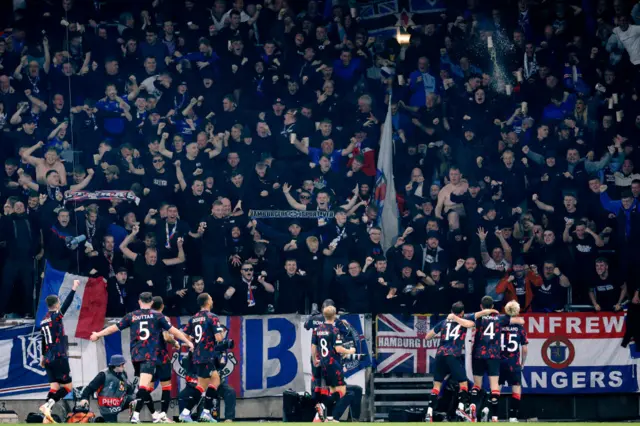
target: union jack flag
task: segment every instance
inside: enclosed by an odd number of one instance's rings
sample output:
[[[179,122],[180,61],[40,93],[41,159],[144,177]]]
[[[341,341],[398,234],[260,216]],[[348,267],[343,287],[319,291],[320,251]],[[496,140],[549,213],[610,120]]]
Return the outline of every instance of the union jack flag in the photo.
[[[426,374],[429,370],[430,358],[434,357],[436,353],[438,342],[437,338],[430,341],[424,340],[430,327],[430,317],[425,315],[401,316],[386,314],[382,314],[377,317],[376,355],[378,364],[377,370],[380,374],[389,372]]]

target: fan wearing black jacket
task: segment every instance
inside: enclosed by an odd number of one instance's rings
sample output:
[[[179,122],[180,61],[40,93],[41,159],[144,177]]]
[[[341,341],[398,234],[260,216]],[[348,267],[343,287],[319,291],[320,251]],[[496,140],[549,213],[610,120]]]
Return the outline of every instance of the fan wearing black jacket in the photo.
[[[468,307],[479,306],[481,298],[485,295],[486,287],[486,278],[483,272],[482,268],[478,268],[478,263],[475,257],[469,257],[466,259],[458,259],[454,271],[451,276],[450,281],[450,286],[454,289],[451,300],[456,301],[463,301],[464,305]]]
[[[14,197],[10,197],[7,201],[5,208],[5,214],[10,213],[0,219],[0,241],[5,242],[7,250],[7,257],[2,276],[1,290],[4,297],[0,298],[0,315],[4,315],[11,299],[11,293],[16,283],[22,294],[22,305],[19,310],[26,315],[33,315],[33,308],[32,304],[34,283],[34,256],[38,253],[40,244],[40,230],[30,220],[23,202]]]
[[[348,265],[348,274],[344,273],[342,265],[337,265],[335,269],[338,285],[343,294],[344,306],[344,310],[351,313],[365,313],[370,312],[369,305],[369,297],[367,285],[367,279],[366,275],[362,273],[362,269],[358,261],[351,261]]]
[[[276,291],[276,313],[301,313],[305,311],[306,301],[309,295],[307,279],[304,272],[298,270],[297,260],[293,259],[287,259],[284,266],[285,272],[280,275],[277,282]]]
[[[374,259],[373,257],[367,257],[363,268],[363,272],[367,278],[370,300],[373,315],[380,313],[393,312],[395,308],[394,303],[394,297],[392,289],[397,289],[397,282],[396,278],[391,270],[387,268],[387,259],[383,256],[378,256]],[[373,263],[374,268],[370,268]]]

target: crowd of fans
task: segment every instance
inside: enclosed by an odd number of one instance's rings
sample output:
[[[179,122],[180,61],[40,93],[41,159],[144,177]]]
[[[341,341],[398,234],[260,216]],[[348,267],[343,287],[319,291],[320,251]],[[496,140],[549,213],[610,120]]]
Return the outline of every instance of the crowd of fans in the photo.
[[[640,129],[640,25],[640,7],[621,0],[485,1],[446,1],[447,11],[414,17],[409,46],[371,35],[354,2],[262,0],[149,0],[128,2],[56,0],[26,2],[26,7],[8,15],[0,45],[0,155],[4,164],[0,240],[4,242],[0,314],[33,315],[34,290],[39,287],[41,259],[57,270],[106,278],[109,316],[120,316],[136,307],[141,291],[163,296],[170,314],[193,314],[199,309],[195,299],[205,290],[213,296],[217,312],[237,314],[308,313],[329,296],[346,312],[448,312],[452,302],[460,299],[472,310],[486,293],[503,303],[517,299],[525,311],[560,311],[570,304],[617,312],[627,303],[639,304],[637,264],[640,259],[640,175],[636,170]],[[375,201],[377,153],[388,107],[394,140],[394,170],[402,235],[383,237],[393,245],[384,251],[379,209]],[[76,191],[89,191],[97,200],[78,197]]]

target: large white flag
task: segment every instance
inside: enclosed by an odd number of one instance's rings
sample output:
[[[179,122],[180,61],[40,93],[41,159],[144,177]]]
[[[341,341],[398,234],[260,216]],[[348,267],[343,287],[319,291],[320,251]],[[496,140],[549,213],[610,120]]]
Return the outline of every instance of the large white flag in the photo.
[[[391,107],[390,108],[391,101],[389,101],[388,109],[381,136],[377,168],[375,197],[379,208],[379,220],[382,231],[382,247],[386,251],[393,245],[393,241],[399,231],[399,216],[393,172],[393,162],[394,150]]]

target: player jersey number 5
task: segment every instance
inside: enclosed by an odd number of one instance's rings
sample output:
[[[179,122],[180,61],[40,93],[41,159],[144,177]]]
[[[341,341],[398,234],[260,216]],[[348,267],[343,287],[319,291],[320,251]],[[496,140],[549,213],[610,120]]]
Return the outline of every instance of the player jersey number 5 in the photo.
[[[139,330],[139,340],[144,341],[146,341],[150,336],[150,332],[148,326],[148,321],[141,321],[138,326]]]

